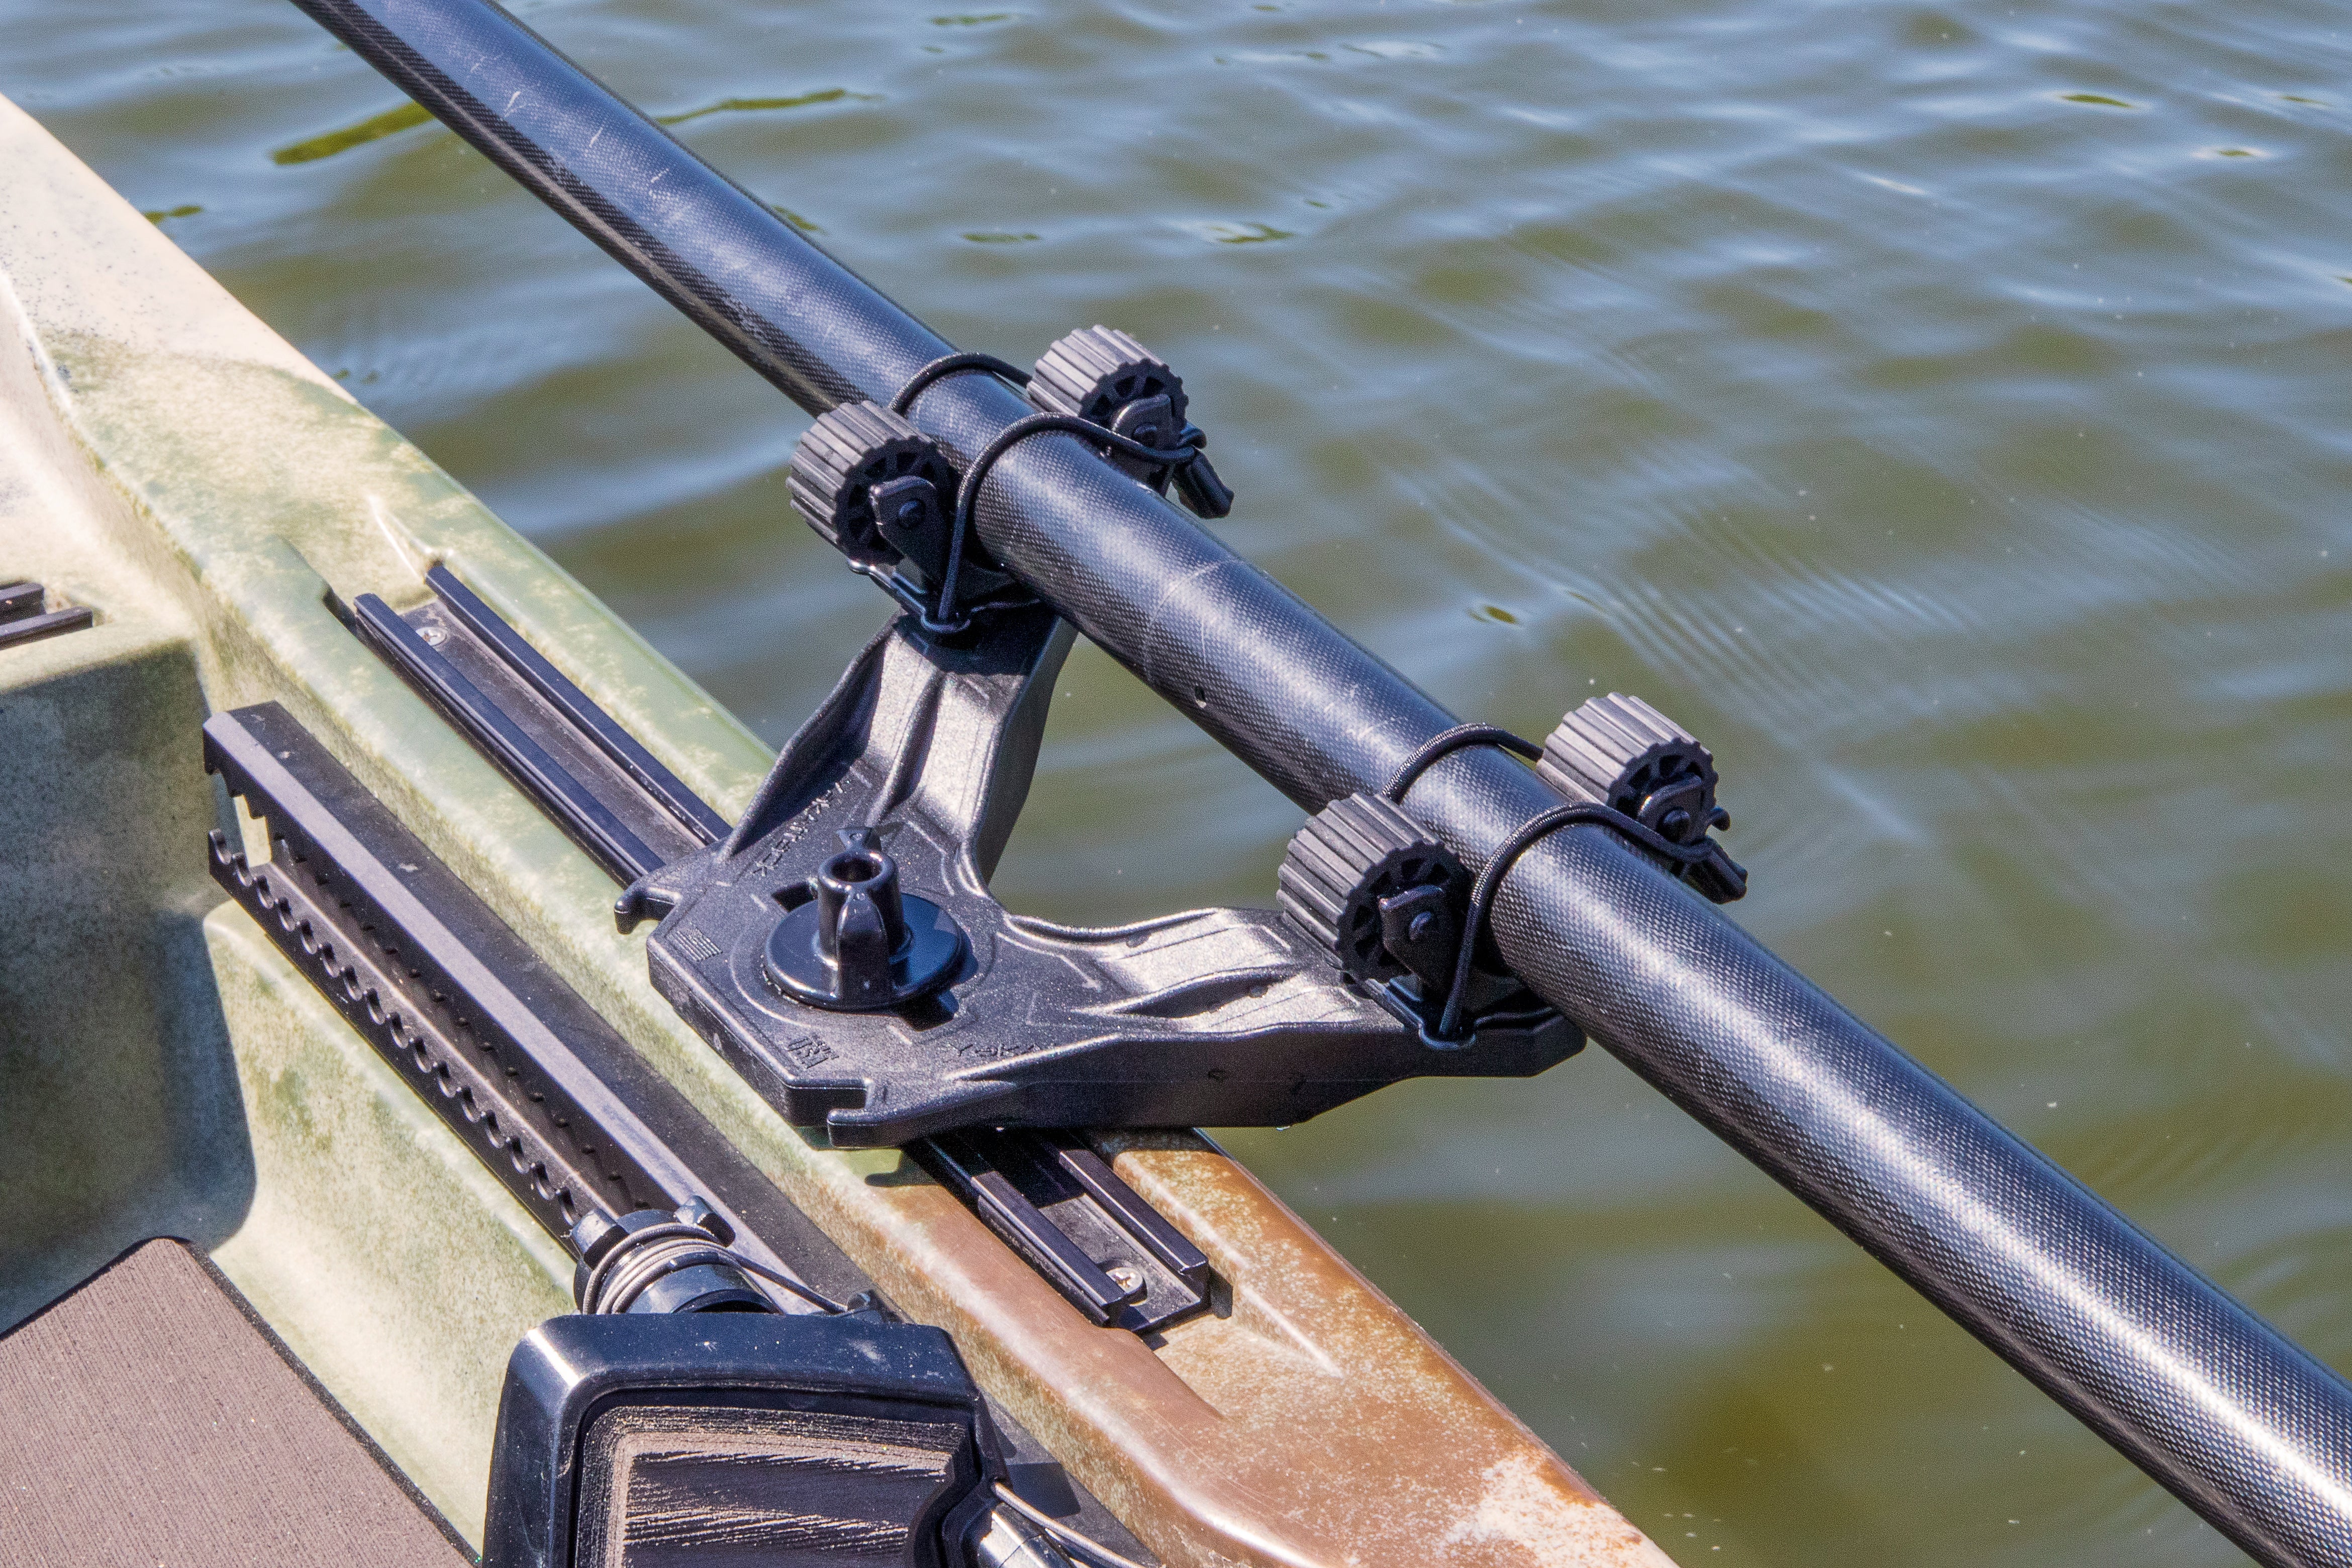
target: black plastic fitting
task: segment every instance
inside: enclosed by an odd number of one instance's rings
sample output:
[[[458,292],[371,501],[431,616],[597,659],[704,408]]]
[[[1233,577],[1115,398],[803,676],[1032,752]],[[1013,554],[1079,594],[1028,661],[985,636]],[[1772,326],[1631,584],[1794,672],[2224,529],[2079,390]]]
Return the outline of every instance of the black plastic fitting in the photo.
[[[841,1011],[872,1011],[901,1005],[935,991],[952,976],[964,952],[964,937],[955,920],[935,903],[900,889],[898,866],[866,829],[843,835],[845,846],[797,890],[806,897],[778,921],[765,947],[764,968],[769,980],[784,994],[819,1007]]]
[[[1376,982],[1412,973],[1430,990],[1440,994],[1449,983],[1471,880],[1457,858],[1400,808],[1376,796],[1359,794],[1336,801],[1307,821],[1291,841],[1277,874],[1278,902],[1289,919],[1328,952],[1341,969],[1359,981]]]
[[[1535,772],[1570,801],[1587,800],[1604,805],[1680,847],[1710,846],[1706,858],[1675,864],[1675,873],[1715,903],[1734,901],[1747,893],[1747,871],[1709,838],[1710,829],[1729,829],[1731,816],[1717,801],[1718,776],[1711,752],[1692,734],[1641,698],[1613,692],[1584,702],[1568,713],[1545,742]]]
[[[1114,467],[1164,494],[1171,479],[1185,505],[1200,518],[1213,519],[1228,516],[1235,496],[1201,451],[1207,437],[1187,419],[1189,402],[1181,379],[1165,361],[1127,332],[1097,325],[1066,334],[1040,357],[1026,388],[1028,400],[1041,411],[1075,416],[1160,452],[1192,454],[1177,465],[1155,464],[1113,449],[1105,456]]]

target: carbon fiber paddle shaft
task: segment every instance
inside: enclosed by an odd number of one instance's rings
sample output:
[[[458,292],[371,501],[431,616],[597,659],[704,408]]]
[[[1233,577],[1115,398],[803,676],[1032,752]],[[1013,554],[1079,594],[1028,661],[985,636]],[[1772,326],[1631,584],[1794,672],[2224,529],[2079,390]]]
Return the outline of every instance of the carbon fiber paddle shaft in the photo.
[[[1557,833],[1526,855],[1503,889],[1493,921],[1503,952],[1527,982],[1654,1085],[1859,1242],[2258,1559],[2273,1564],[2352,1564],[2352,1389],[1766,951],[1727,918],[1601,829]],[[812,413],[860,396],[880,401],[950,346],[494,5],[477,0],[296,0],[338,37]],[[1453,717],[1286,592],[1073,437],[1024,442],[989,476],[977,520],[986,547],[1097,642],[1303,807],[1379,784]],[[1443,760],[1412,792],[1412,808],[1475,865],[1554,795],[1515,762],[1473,751]],[[992,377],[963,374],[938,383],[915,405],[917,421],[968,458],[1029,406]]]

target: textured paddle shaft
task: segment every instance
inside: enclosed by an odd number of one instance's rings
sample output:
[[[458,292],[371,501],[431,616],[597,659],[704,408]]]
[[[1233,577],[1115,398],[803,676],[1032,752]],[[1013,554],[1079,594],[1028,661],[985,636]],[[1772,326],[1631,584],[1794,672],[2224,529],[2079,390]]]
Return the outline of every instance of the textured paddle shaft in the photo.
[[[2256,1557],[2278,1564],[2352,1564],[2352,1390],[1766,951],[1715,909],[1603,830],[1570,826],[1530,848],[1503,885],[1491,921],[1501,952],[1525,981],[1667,1095],[1827,1216]],[[887,405],[902,382],[950,347],[485,0],[297,0],[343,40],[812,413],[859,397]],[[1415,748],[1455,722],[1437,704],[1074,436],[1024,440],[989,473],[975,514],[985,548],[1089,637],[1303,807],[1381,786]],[[1525,768],[1488,750],[1468,750],[1436,763],[1408,796],[1412,811],[1474,867],[1557,797]],[[925,388],[909,412],[966,462],[1030,406],[993,376],[958,374]]]

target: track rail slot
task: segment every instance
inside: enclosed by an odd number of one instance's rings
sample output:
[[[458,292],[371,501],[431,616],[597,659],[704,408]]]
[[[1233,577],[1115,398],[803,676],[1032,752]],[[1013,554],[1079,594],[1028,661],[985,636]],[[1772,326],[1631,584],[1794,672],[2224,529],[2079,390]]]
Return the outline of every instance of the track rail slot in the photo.
[[[353,629],[611,874],[625,884],[724,836],[729,825],[446,568],[436,564],[426,576],[437,597],[402,614],[373,595],[362,595],[351,606]]]
[[[1206,1307],[1211,1273],[1206,1257],[1119,1178],[1080,1136],[1066,1131],[967,1130],[936,1135],[908,1147],[909,1154],[957,1194],[1079,1310],[1096,1322],[1148,1334]]]

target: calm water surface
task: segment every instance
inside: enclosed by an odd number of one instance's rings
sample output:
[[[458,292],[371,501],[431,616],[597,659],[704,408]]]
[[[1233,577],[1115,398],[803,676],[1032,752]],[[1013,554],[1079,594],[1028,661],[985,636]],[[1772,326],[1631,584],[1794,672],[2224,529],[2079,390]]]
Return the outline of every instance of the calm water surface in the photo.
[[[1498,0],[1481,3],[1058,4],[951,15],[899,4],[545,0],[529,19],[953,340],[1024,361],[1073,325],[1124,325],[1178,363],[1242,505],[1222,533],[1459,711],[1541,735],[1570,703],[1611,688],[1643,693],[1715,744],[1755,888],[1738,918],[1833,992],[2329,1361],[2351,1367],[2352,666],[2352,21],[2326,1]],[[2221,1540],[1743,1162],[1597,1051],[1533,1082],[1406,1086],[1297,1130],[1234,1132],[1232,1145],[1685,1564],[2206,1564],[2239,1561]],[[787,510],[782,473],[802,416],[278,0],[0,0],[0,82],[267,320],[539,542],[772,741],[788,734],[884,609]],[[1294,810],[1097,654],[1077,656],[1001,888],[1013,906],[1068,921],[1267,899]]]

